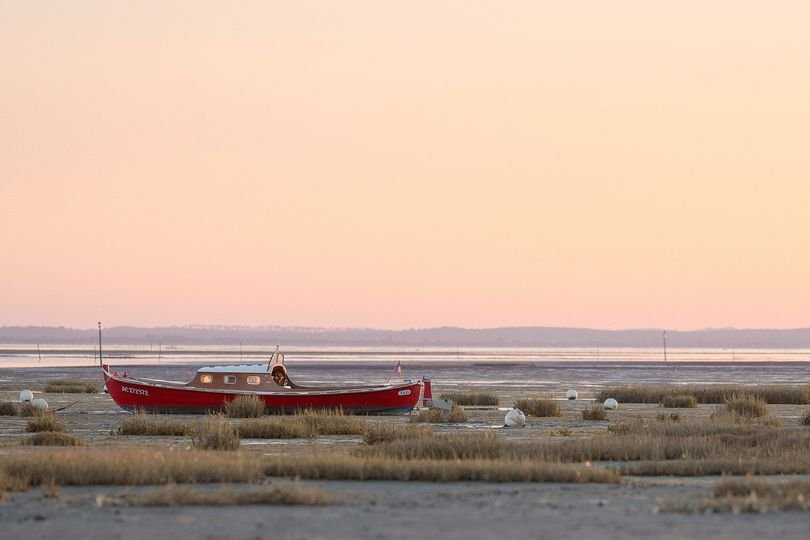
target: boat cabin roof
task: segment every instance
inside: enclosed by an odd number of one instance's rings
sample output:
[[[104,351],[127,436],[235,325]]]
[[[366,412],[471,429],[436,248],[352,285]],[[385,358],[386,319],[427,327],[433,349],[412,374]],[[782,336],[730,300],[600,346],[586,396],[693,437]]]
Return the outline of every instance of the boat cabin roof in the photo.
[[[197,370],[198,373],[203,372],[216,372],[239,373],[268,373],[267,364],[254,364],[252,365],[239,365],[221,366],[203,367]]]

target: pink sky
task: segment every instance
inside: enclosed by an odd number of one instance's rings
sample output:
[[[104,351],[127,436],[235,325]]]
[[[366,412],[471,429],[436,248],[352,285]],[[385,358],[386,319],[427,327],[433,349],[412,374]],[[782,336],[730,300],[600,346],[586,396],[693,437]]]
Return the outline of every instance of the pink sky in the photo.
[[[613,328],[789,327],[810,326],[810,2],[472,2],[452,2],[52,2],[2,2],[0,14],[0,323],[93,326],[207,323],[385,327],[547,325]]]

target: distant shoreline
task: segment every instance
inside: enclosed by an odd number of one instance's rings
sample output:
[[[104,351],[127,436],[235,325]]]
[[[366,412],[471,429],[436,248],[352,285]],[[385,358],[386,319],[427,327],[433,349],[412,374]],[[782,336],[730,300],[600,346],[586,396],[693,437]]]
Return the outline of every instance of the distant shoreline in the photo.
[[[551,327],[506,327],[478,329],[447,327],[394,330],[359,328],[243,327],[211,326],[162,327],[147,328],[120,326],[103,329],[103,343],[121,346],[165,348],[175,346],[208,348],[241,346],[246,347],[274,347],[276,343],[286,347],[355,348],[373,347],[394,348],[468,348],[663,348],[665,334],[667,346],[674,349],[810,349],[810,328],[784,329],[708,329],[685,331],[654,329],[602,330],[598,329]],[[60,327],[2,326],[0,330],[0,346],[22,348],[37,344],[67,348],[91,347],[98,339],[98,329],[76,329]]]

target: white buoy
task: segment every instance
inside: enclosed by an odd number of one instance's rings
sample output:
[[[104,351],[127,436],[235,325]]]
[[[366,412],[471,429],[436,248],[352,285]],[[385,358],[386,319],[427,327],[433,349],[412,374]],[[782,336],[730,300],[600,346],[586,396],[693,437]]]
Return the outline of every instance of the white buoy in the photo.
[[[49,409],[48,408],[48,404],[46,400],[42,398],[39,398],[35,399],[31,402],[32,406],[38,409],[45,410]]]
[[[514,408],[507,412],[505,419],[505,425],[508,427],[523,427],[525,423],[525,415],[520,409]]]
[[[607,398],[609,399],[606,399],[603,405],[605,409],[610,410],[616,410],[618,407],[618,403],[616,399],[612,398]]]
[[[20,402],[25,403],[30,403],[33,399],[33,392],[27,389],[21,391],[19,396],[20,400]]]
[[[565,397],[569,400],[576,400],[578,396],[578,395],[577,391],[573,389],[570,389],[566,392]]]

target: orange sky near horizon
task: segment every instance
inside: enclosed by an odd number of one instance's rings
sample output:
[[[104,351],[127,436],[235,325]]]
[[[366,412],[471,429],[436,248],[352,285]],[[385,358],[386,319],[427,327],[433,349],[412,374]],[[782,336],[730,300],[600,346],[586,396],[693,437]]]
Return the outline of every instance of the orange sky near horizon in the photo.
[[[238,2],[0,2],[0,325],[136,325],[229,324],[399,328],[447,325],[474,327],[536,325],[610,328],[809,327],[810,216],[810,3],[802,1],[567,2]]]

